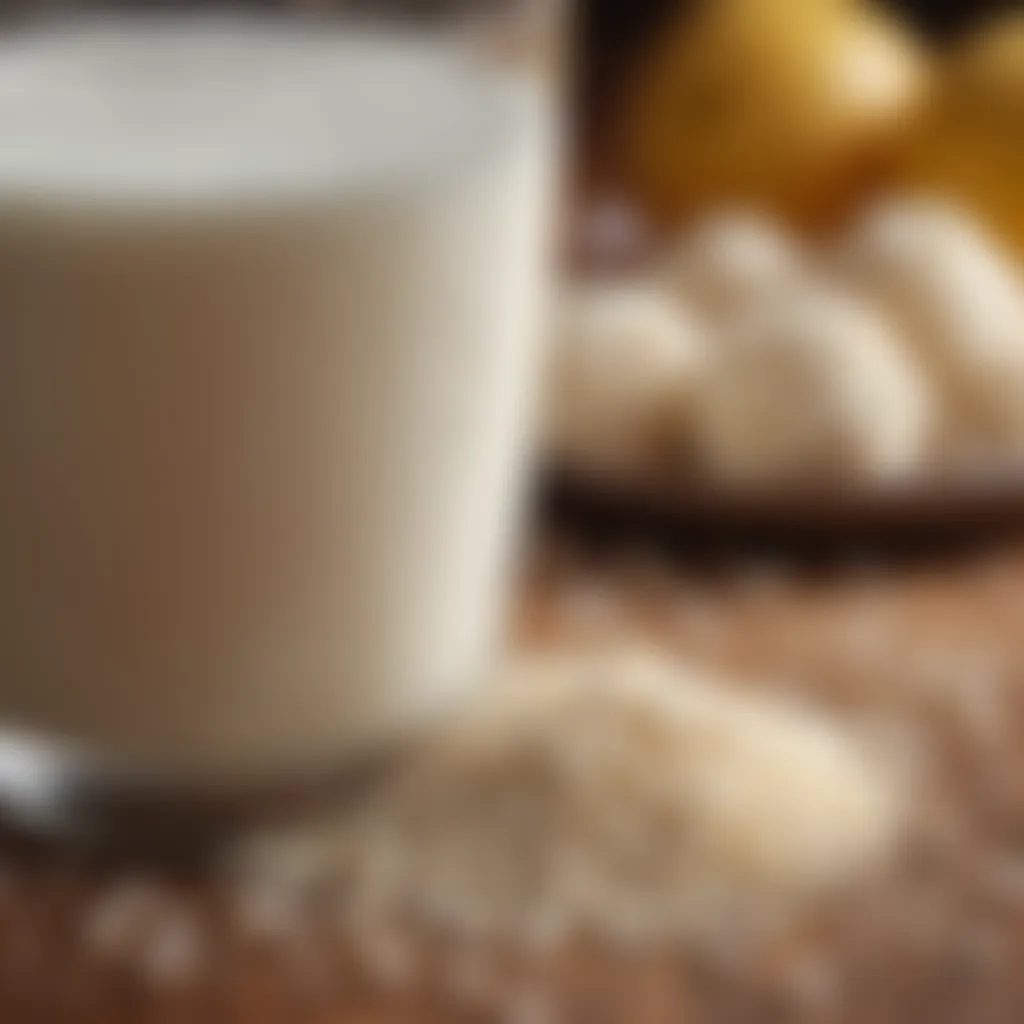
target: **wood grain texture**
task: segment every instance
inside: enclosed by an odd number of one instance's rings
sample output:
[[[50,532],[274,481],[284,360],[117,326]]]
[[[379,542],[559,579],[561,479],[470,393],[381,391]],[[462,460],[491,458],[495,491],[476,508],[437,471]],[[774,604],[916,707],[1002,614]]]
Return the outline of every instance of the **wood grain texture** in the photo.
[[[770,932],[720,946],[649,950],[575,948],[552,956],[466,948],[436,937],[394,936],[404,955],[381,956],[366,939],[349,940],[316,908],[273,935],[239,930],[224,891],[201,879],[140,864],[116,866],[8,837],[0,861],[0,1020],[5,1024],[307,1024],[424,1024],[460,1022],[655,1024],[849,1021],[853,1024],[1003,1024],[1024,1019],[1024,691],[1024,545],[898,568],[864,559],[807,574],[777,562],[733,562],[700,568],[642,553],[587,558],[563,547],[550,549],[522,587],[521,643],[557,646],[655,642],[674,656],[740,672],[752,685],[809,699],[934,764],[935,794],[919,844],[892,873],[852,900],[786,921]],[[95,935],[97,915],[108,899],[141,873],[159,888],[190,940],[183,946],[132,938],[128,950],[105,948]]]

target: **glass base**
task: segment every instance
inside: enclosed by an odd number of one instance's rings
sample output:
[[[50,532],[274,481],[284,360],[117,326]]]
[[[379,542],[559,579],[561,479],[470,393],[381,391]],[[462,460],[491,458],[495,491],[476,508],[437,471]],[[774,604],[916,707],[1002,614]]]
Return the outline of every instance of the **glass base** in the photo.
[[[68,751],[48,741],[0,730],[0,821],[5,828],[31,837],[118,854],[183,858],[201,857],[248,829],[278,825],[328,812],[333,813],[364,798],[391,772],[408,751],[408,742],[349,757],[333,770],[282,782],[211,787],[194,783],[157,782],[112,767],[99,759]]]

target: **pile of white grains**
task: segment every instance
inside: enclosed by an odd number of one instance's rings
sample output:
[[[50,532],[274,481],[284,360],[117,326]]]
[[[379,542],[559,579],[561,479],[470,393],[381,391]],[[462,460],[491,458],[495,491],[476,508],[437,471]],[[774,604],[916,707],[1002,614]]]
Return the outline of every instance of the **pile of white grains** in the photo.
[[[736,693],[642,651],[612,657],[565,656],[513,665],[471,706],[414,754],[381,791],[330,822],[295,833],[248,840],[233,856],[231,866],[249,891],[266,893],[315,888],[318,901],[354,927],[399,920],[512,943],[542,943],[581,933],[611,942],[690,937],[721,914],[777,909],[824,888],[851,881],[878,864],[893,846],[900,825],[900,787],[856,742],[810,712]]]

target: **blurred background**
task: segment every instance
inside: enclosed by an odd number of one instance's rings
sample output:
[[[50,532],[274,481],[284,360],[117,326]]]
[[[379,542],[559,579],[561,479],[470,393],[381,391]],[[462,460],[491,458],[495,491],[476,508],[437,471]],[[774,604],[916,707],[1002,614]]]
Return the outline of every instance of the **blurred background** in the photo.
[[[591,88],[599,89],[599,84],[615,74],[629,58],[629,53],[642,43],[644,37],[657,32],[660,24],[683,5],[677,0],[644,0],[634,3],[623,0],[592,0],[579,5],[580,41],[584,74]],[[938,41],[947,41],[990,16],[1020,8],[1017,0],[984,0],[974,3],[963,0],[888,0],[887,6],[910,20]]]

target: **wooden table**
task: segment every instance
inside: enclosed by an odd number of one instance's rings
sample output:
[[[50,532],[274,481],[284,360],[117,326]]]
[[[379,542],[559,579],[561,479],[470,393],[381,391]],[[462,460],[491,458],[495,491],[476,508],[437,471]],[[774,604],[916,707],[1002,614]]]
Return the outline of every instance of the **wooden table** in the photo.
[[[841,908],[821,908],[765,934],[699,948],[492,953],[440,941],[385,935],[353,942],[322,921],[281,919],[262,930],[240,927],[222,892],[207,882],[141,865],[116,869],[61,850],[9,840],[0,865],[0,1022],[295,1024],[493,1021],[655,1024],[797,1021],[869,1024],[996,1024],[1024,1021],[1024,545],[896,568],[861,557],[831,569],[801,573],[779,562],[749,561],[696,569],[640,553],[587,560],[564,550],[547,553],[523,587],[522,635],[526,643],[587,645],[653,641],[679,657],[742,672],[743,684],[806,698],[830,709],[927,769],[937,795],[923,806],[921,837],[897,869]],[[154,937],[119,934],[111,907],[155,890],[169,914]]]

